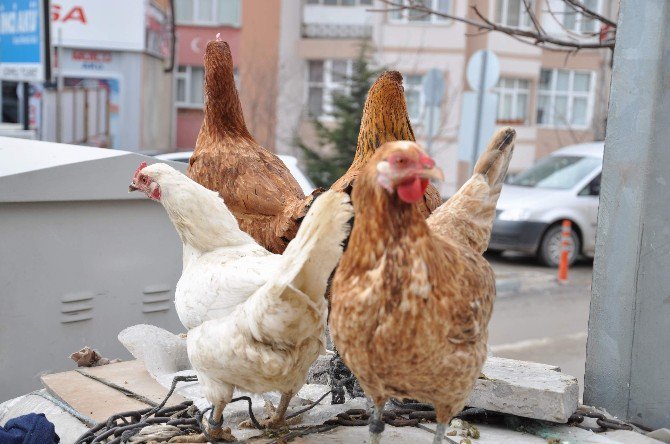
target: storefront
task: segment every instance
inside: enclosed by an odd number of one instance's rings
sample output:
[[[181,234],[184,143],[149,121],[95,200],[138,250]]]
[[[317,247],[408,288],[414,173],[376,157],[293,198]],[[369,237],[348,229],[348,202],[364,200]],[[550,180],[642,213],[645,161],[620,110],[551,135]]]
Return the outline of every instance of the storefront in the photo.
[[[113,2],[83,2],[75,0],[55,0],[52,4],[52,40],[55,56],[54,74],[58,88],[44,90],[41,117],[40,138],[47,140],[135,150],[168,151],[172,145],[172,73],[163,72],[170,60],[169,6],[167,1],[145,0],[117,0]]]

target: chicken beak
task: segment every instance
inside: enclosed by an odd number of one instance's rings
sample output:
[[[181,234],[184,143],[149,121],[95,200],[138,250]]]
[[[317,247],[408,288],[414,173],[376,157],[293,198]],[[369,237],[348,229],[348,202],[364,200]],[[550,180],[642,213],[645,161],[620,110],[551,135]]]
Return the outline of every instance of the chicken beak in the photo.
[[[129,186],[128,191],[131,192],[138,190],[140,188],[136,187],[132,182]]]
[[[420,175],[422,178],[431,179],[441,182],[444,181],[444,173],[440,168],[436,166],[431,166],[433,167],[421,169]]]

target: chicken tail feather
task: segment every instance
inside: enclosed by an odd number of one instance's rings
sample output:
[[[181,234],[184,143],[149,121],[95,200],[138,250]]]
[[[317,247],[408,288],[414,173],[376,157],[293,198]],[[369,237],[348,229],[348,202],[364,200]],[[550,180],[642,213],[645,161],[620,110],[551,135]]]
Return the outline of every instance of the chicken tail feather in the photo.
[[[488,248],[497,203],[513,152],[516,132],[513,128],[507,127],[500,130],[493,136],[486,149],[479,159],[475,166],[472,177],[447,201],[435,210],[427,220],[428,225],[436,234],[456,240],[482,253]]]
[[[486,176],[490,187],[493,188],[502,183],[506,175],[511,158],[516,135],[516,131],[510,127],[505,127],[497,132],[490,141],[485,151],[480,157],[477,162],[474,169],[474,174],[480,174]]]
[[[277,342],[279,337],[285,346],[293,346],[323,330],[325,326],[327,305],[324,297],[329,277],[343,253],[343,243],[348,234],[353,210],[347,193],[328,191],[316,198],[300,227],[296,236],[289,244],[284,253],[277,274],[272,278],[252,296],[245,307],[253,336],[260,341],[270,340]]]
[[[350,202],[350,197],[345,193],[332,191],[328,191],[323,193],[315,199],[301,225],[295,238],[289,244],[283,255],[287,262],[296,272],[292,278],[292,285],[311,297],[323,297],[329,276],[339,261],[343,250],[343,244],[349,234],[350,226],[349,222],[353,215],[353,209]]]

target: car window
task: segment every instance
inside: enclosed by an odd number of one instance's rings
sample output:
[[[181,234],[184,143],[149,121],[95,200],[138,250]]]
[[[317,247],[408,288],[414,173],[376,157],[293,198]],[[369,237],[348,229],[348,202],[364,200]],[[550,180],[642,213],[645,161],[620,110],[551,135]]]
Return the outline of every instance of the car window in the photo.
[[[600,192],[601,174],[598,174],[594,179],[579,192],[579,196],[599,196]]]
[[[569,189],[573,187],[600,166],[602,162],[600,158],[584,156],[562,156],[558,155],[546,157],[530,168],[509,179],[507,183],[513,185],[549,189]]]

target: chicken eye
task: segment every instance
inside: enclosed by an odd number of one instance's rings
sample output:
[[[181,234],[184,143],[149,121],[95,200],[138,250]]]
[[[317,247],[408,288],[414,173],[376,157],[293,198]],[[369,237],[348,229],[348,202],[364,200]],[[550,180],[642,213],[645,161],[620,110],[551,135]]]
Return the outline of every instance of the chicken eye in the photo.
[[[397,165],[404,165],[406,163],[406,159],[402,157],[398,157],[400,158],[396,158],[394,162]]]

